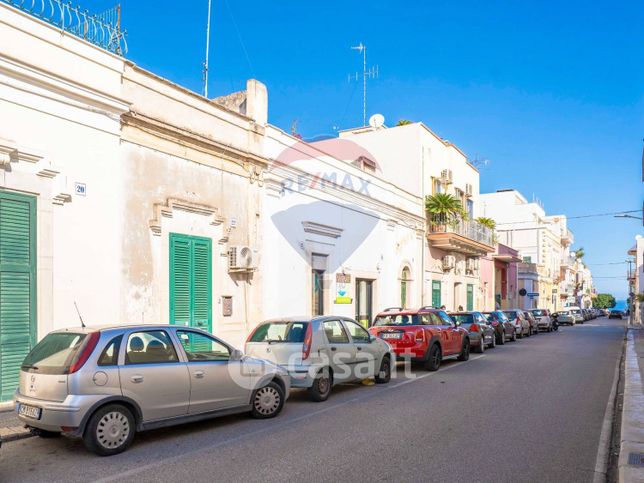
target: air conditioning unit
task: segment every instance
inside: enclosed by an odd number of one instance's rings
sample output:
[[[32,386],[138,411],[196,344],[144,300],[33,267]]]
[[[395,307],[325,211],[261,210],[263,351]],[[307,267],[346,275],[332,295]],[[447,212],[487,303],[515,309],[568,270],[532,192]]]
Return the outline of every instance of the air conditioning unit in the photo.
[[[465,193],[467,197],[471,197],[473,194],[473,189],[471,184],[466,184],[465,187]]]
[[[447,255],[442,258],[442,267],[444,271],[448,271],[454,269],[456,261],[455,256],[451,255]]]
[[[451,184],[453,181],[453,175],[452,171],[448,169],[445,169],[441,171],[441,182],[444,184]]]
[[[228,255],[228,267],[229,271],[252,271],[255,267],[253,250],[247,246],[233,246],[229,248]]]
[[[479,260],[476,258],[467,258],[466,261],[466,273],[472,275],[476,273],[479,267]]]

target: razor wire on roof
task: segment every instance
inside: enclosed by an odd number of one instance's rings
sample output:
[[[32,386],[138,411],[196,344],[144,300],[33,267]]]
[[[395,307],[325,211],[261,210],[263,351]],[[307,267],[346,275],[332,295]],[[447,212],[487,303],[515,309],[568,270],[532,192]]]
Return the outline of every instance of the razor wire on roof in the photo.
[[[120,4],[100,14],[91,14],[86,10],[82,10],[80,6],[73,6],[71,2],[65,2],[61,0],[0,0],[13,7],[30,14],[39,19],[55,26],[62,30],[118,55],[127,54],[126,32],[120,29]]]

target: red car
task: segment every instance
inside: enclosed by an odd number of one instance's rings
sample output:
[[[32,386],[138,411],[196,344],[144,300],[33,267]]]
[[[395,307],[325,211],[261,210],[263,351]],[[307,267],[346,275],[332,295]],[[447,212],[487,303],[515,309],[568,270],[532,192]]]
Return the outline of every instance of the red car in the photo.
[[[370,333],[388,342],[397,357],[423,363],[425,368],[430,371],[436,371],[440,366],[442,360],[447,357],[456,357],[461,361],[468,360],[470,351],[470,340],[467,330],[456,325],[445,311],[427,307],[423,307],[417,310],[413,310],[398,308],[389,308],[377,315],[371,328]]]

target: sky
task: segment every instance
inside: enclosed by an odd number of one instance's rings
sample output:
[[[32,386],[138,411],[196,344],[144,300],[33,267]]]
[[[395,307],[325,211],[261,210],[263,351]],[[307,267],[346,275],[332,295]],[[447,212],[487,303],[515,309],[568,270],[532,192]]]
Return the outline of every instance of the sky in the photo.
[[[539,199],[548,214],[585,215],[639,209],[643,201],[642,160],[644,129],[644,12],[641,1],[550,1],[536,2],[510,1],[329,1],[321,2],[212,0],[209,95],[213,97],[244,89],[247,78],[256,78],[267,85],[269,93],[269,122],[290,132],[292,125],[306,139],[362,124],[362,84],[348,81],[348,76],[362,69],[362,56],[349,48],[363,42],[367,47],[367,66],[378,66],[379,77],[368,82],[367,116],[381,112],[390,126],[402,119],[425,122],[437,134],[455,143],[473,160],[481,161],[481,193],[515,187],[529,199]],[[205,55],[207,0],[122,0],[122,24],[128,33],[128,59],[193,91],[202,92],[202,65]],[[583,247],[598,290],[626,298],[626,258],[636,234],[644,234],[641,220],[606,217],[572,219],[569,224],[575,238],[574,248]],[[81,0],[81,6],[95,12],[111,7],[114,0]]]

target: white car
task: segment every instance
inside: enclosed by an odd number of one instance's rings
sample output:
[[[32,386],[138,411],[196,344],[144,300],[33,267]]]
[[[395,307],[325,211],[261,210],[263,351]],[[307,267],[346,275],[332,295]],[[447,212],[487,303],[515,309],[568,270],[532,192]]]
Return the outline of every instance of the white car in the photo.
[[[376,384],[388,383],[391,376],[391,368],[394,358],[388,343],[370,334],[359,324],[350,318],[334,316],[320,316],[311,318],[303,317],[283,318],[266,321],[258,325],[248,337],[245,347],[246,354],[272,361],[287,370],[291,378],[292,387],[306,388],[312,401],[325,401],[329,396],[333,385],[375,377]]]

